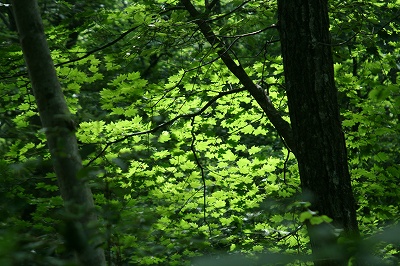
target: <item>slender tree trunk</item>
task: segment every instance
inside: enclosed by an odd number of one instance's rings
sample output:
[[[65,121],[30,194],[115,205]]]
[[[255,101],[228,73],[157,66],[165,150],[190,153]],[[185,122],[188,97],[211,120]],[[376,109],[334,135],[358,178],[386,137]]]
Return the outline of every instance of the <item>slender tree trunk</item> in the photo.
[[[330,44],[328,6],[328,0],[278,0],[278,8],[279,28],[285,75],[286,86],[293,137],[296,144],[296,152],[303,191],[308,195],[312,204],[311,208],[320,215],[326,215],[332,218],[334,227],[353,237],[358,237],[359,233],[356,218],[355,202],[352,191],[347,159],[344,135],[341,129],[337,99],[337,90],[335,86],[332,54]],[[337,254],[329,254],[326,249],[336,243],[337,237],[334,230],[327,224],[315,226],[308,224],[309,233],[313,252],[316,257],[315,265],[347,265],[348,257]]]
[[[96,222],[97,218],[94,214],[94,206],[92,194],[90,190],[78,175],[83,166],[78,151],[77,141],[74,132],[74,125],[57,77],[45,36],[42,22],[36,0],[13,0],[12,3],[21,44],[24,56],[28,69],[43,128],[45,129],[48,146],[52,157],[54,167],[58,180],[61,194],[67,210],[75,219],[67,222],[67,237],[71,237],[72,243],[69,243],[75,251],[81,265],[105,265],[104,251],[95,246],[99,243],[94,243],[93,231],[87,224]]]

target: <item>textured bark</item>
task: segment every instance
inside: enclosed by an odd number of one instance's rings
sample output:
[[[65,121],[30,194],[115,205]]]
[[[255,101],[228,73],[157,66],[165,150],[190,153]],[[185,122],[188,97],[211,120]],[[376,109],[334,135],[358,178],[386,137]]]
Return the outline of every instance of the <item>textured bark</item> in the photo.
[[[73,236],[71,240],[77,243],[70,243],[76,251],[79,262],[83,265],[105,265],[104,253],[102,249],[95,247],[95,243],[90,242],[93,238],[88,224],[96,221],[96,217],[93,212],[94,206],[92,194],[90,190],[78,176],[79,172],[82,168],[82,163],[78,151],[77,141],[74,132],[74,124],[61,89],[50,54],[37,4],[35,0],[14,0],[12,3],[22,48],[39,112],[43,128],[45,129],[47,142],[52,158],[53,164],[58,180],[61,194],[68,212],[78,218],[67,222],[67,237]]]
[[[355,237],[359,235],[356,217],[355,202],[352,191],[347,159],[344,135],[341,129],[337,99],[337,90],[335,86],[332,54],[331,50],[329,30],[328,4],[327,0],[278,0],[278,11],[279,27],[289,109],[294,140],[297,148],[296,156],[298,163],[303,191],[309,195],[313,210],[333,218],[333,225],[338,229],[343,229],[345,234]],[[330,254],[324,254],[324,249],[335,242],[336,238],[328,225],[313,226],[308,225],[313,252],[319,258],[315,261],[315,265],[347,265],[347,257],[326,258]]]

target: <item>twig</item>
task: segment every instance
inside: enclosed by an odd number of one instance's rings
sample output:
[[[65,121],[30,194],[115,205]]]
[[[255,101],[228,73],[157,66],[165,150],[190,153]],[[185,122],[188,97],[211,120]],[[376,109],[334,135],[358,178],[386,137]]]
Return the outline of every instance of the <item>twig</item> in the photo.
[[[217,17],[206,20],[205,22],[210,22],[221,19],[235,12],[242,7],[251,1],[252,0],[248,0],[246,1],[245,1],[238,6],[232,10],[222,15],[217,16]],[[186,5],[185,6],[187,9]]]
[[[228,36],[216,35],[217,37],[224,38],[241,38],[256,35],[269,29],[273,29],[278,27],[274,24],[271,24],[273,25],[267,27],[263,29],[258,30],[253,32],[241,34],[232,36]]]
[[[190,146],[196,163],[200,170],[203,184],[203,220],[205,224],[207,224],[209,230],[210,236],[211,234],[211,228],[206,218],[206,209],[207,205],[206,198],[206,181],[204,171],[204,169],[199,160],[195,147],[196,136],[195,131],[195,122],[194,124],[195,117],[191,117],[191,131],[192,139],[191,146]]]

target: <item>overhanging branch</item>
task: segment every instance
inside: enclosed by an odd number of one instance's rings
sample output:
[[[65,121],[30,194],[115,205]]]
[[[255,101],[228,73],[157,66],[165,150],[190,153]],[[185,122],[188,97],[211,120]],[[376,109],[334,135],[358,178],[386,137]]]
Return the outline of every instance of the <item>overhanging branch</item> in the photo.
[[[226,66],[240,81],[245,88],[252,96],[260,106],[283,139],[290,150],[296,155],[296,146],[294,141],[291,127],[289,123],[285,121],[274,106],[265,92],[264,89],[254,83],[241,65],[237,65],[227,51],[230,50],[224,43],[222,39],[215,34],[205,19],[202,19],[202,14],[196,10],[190,0],[180,0],[185,7],[194,23],[196,23],[203,35],[209,43],[217,48],[217,52],[219,56],[223,61]]]

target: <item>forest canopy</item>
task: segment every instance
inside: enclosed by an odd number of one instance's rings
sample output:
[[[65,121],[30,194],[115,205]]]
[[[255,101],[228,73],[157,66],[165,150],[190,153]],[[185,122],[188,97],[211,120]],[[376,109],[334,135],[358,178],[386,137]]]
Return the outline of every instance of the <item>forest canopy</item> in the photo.
[[[0,129],[0,265],[84,265],[83,257],[94,250],[104,253],[101,264],[108,265],[365,265],[398,265],[400,261],[399,217],[400,181],[400,88],[400,5],[398,1],[229,0],[82,1],[78,0],[38,1],[37,23],[26,16],[25,25],[21,19],[24,6],[13,1],[3,0],[0,4]],[[54,81],[60,89],[60,102],[66,106],[65,113],[51,113],[56,92],[45,84],[52,75],[42,63],[54,68]],[[30,27],[47,43],[48,49],[26,41],[23,25]],[[27,48],[34,54],[49,52],[49,57],[31,65]],[[35,81],[35,73],[43,76]]]

